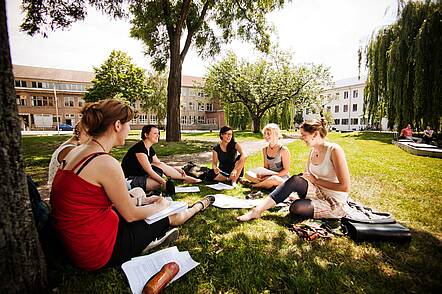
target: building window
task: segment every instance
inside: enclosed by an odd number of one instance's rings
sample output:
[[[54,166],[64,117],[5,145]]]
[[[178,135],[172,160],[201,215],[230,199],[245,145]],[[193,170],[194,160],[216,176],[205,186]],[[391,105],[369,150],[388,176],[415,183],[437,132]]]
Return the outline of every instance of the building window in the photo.
[[[344,105],[343,108],[343,112],[348,112],[348,105]]]
[[[353,90],[353,98],[358,98],[358,90]]]
[[[340,95],[340,93],[338,92],[335,93],[335,98],[338,99]]]
[[[354,125],[358,125],[358,118],[352,118],[351,120],[351,124]]]
[[[186,105],[187,107],[186,102],[183,102],[181,105],[182,110],[185,111],[186,111]]]
[[[340,123],[340,119],[334,119],[334,123],[335,125],[339,125]]]
[[[352,111],[354,112],[358,110],[358,106],[357,108],[358,105],[357,104],[353,104],[352,107]]]
[[[22,95],[16,95],[16,97],[17,105],[22,106],[27,106],[27,97]]]
[[[78,104],[79,107],[83,107],[85,103],[86,102],[82,99],[79,99]]]
[[[54,104],[53,97],[32,96],[31,96],[31,105],[34,106],[54,106]]]
[[[194,124],[195,122],[195,116],[189,116],[190,120],[190,124]]]
[[[186,125],[188,124],[187,117],[188,116],[181,116],[181,124]]]
[[[200,124],[204,124],[205,122],[205,117],[203,116],[198,116],[198,123]]]
[[[336,105],[335,107],[335,111],[333,112],[338,113],[339,113],[339,105]]]
[[[204,97],[204,92],[200,90],[198,93],[199,98],[200,97]]]
[[[158,118],[157,120],[157,115],[150,115],[150,124],[157,124]]]
[[[331,106],[327,106],[326,110],[327,108],[327,112],[331,112]]]
[[[348,125],[348,121],[350,120],[346,119],[342,119],[342,125]]]
[[[206,111],[213,111],[213,104],[211,103],[206,103]]]
[[[204,111],[204,103],[200,102],[198,102],[198,111]]]
[[[22,80],[15,80],[15,87],[27,87],[27,82]]]
[[[189,110],[194,110],[194,104],[191,102],[189,102]]]
[[[146,114],[142,114],[138,116],[139,123],[142,124],[147,124],[147,116]]]
[[[344,99],[348,99],[348,91],[344,91]]]
[[[40,82],[32,81],[32,88],[43,88],[42,82]]]
[[[65,107],[74,107],[75,105],[74,101],[74,97],[64,97],[64,103]]]

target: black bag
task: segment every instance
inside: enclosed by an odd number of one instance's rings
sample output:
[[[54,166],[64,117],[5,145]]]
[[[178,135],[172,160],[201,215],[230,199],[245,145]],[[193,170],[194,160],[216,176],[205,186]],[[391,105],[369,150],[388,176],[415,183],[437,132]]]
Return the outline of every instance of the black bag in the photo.
[[[166,196],[170,197],[175,196],[176,193],[175,189],[175,185],[173,181],[169,176],[166,182],[166,188],[165,190]]]
[[[211,169],[207,167],[197,165],[191,161],[188,162],[188,163],[184,165],[182,169],[186,172],[187,175],[203,180],[203,181],[208,179],[209,171],[210,173]]]
[[[368,241],[386,241],[402,243],[410,242],[411,238],[411,233],[409,229],[398,223],[388,214],[383,213],[388,217],[381,219],[372,219],[364,220],[345,217],[341,219],[342,228],[345,234],[347,235],[355,241],[359,242]]]

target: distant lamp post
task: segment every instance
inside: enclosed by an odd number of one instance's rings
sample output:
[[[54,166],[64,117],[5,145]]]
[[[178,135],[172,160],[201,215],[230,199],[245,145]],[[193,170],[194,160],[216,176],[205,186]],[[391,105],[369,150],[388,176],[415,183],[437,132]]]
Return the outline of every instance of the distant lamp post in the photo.
[[[56,90],[56,83],[54,82],[53,86],[54,96],[56,112],[56,116],[57,130],[57,134],[60,135],[60,130],[59,123],[60,125],[59,119],[58,106],[58,102]]]

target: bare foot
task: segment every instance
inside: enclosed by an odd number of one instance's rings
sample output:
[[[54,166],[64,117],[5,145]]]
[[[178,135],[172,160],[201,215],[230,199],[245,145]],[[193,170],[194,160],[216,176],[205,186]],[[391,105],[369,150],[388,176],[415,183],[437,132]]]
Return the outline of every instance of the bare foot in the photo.
[[[195,178],[190,176],[186,176],[184,180],[185,183],[192,184],[200,183],[203,180]]]
[[[237,217],[237,220],[243,222],[248,221],[254,219],[260,218],[261,217],[261,213],[260,213],[254,209],[252,209],[247,213],[241,216]]]

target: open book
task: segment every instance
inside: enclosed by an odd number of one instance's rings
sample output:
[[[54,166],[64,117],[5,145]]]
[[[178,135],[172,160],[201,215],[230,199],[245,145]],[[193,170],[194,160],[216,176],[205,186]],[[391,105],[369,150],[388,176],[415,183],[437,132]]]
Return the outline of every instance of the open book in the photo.
[[[279,174],[276,172],[263,167],[257,167],[253,169],[247,171],[247,174],[252,177],[257,178],[257,174],[259,174],[263,176],[267,176]]]
[[[188,204],[185,202],[175,201],[171,201],[169,207],[158,212],[154,214],[149,217],[145,218],[145,221],[149,224],[155,223],[156,222],[170,215],[177,213],[184,212],[188,208]]]

